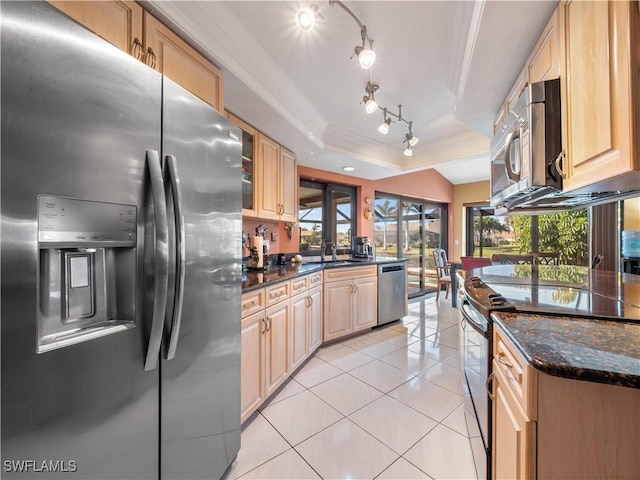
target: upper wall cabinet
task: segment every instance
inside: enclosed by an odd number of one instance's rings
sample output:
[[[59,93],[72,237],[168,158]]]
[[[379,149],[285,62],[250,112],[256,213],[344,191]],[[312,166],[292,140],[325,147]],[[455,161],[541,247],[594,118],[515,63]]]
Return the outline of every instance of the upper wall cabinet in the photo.
[[[134,2],[128,1],[50,1],[51,4],[109,42],[167,76],[209,104],[218,111],[223,111],[223,85],[222,72],[160,22]]]
[[[296,222],[297,188],[296,163],[295,156],[272,140],[259,132],[258,137],[257,166],[259,174],[258,195],[258,217],[266,219]]]
[[[107,41],[140,60],[143,58],[143,10],[141,6],[132,1],[56,1],[48,2]]]
[[[242,212],[243,216],[257,217],[257,186],[256,182],[257,170],[256,163],[257,143],[256,139],[257,135],[257,131],[251,126],[227,111],[227,116],[229,120],[242,129]]]
[[[638,78],[640,74],[640,11],[638,2],[622,1],[600,2],[567,1],[560,4],[560,23],[564,31],[565,53],[561,78],[562,91],[563,139],[566,155],[563,167],[567,176],[564,183],[565,190],[573,190],[635,170],[639,170],[638,150],[639,144],[637,123],[640,116],[640,84]]]
[[[223,112],[223,97],[222,72],[213,65],[149,13],[144,12],[144,42],[146,63],[176,82],[212,106],[218,111]]]
[[[556,9],[550,18],[533,49],[531,54],[527,60],[526,67],[527,78],[529,83],[534,83],[546,80],[555,79],[561,76],[561,55],[562,35],[560,31],[559,16],[558,9]]]

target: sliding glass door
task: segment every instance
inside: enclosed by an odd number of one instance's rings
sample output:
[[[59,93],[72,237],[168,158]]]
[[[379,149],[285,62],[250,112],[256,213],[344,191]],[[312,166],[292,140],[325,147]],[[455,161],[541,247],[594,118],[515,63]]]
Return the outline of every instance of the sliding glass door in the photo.
[[[434,263],[432,255],[433,248],[440,248],[446,244],[446,226],[442,220],[446,218],[446,205],[422,200],[387,194],[377,193],[374,208],[375,221],[374,228],[375,256],[390,257],[394,258],[399,257],[407,258],[407,289],[410,297],[421,295],[436,290],[436,281]]]

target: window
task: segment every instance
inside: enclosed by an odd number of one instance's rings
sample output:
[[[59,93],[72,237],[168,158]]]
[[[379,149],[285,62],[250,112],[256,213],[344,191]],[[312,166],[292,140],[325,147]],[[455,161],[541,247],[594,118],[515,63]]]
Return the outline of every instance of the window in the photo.
[[[589,265],[589,250],[588,246],[589,218],[587,209],[539,215],[528,215],[500,216],[494,215],[493,209],[487,206],[467,207],[467,233],[466,255],[473,256],[490,257],[494,254],[522,254],[532,252],[559,252],[561,264]]]
[[[319,255],[323,241],[333,243],[340,249],[351,249],[351,238],[357,231],[356,216],[356,188],[344,185],[324,183],[301,179],[299,192],[299,209],[298,224],[300,235],[299,251],[303,254]]]

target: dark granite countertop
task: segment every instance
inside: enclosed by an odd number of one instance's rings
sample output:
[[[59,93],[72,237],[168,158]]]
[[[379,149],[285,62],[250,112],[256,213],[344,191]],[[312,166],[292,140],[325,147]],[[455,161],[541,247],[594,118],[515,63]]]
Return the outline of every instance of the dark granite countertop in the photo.
[[[550,375],[568,378],[636,388],[640,388],[640,323],[539,314],[504,312],[493,312],[492,317],[527,360],[535,369]]]
[[[374,265],[408,260],[403,258],[375,257],[371,259],[365,260],[360,259],[356,260],[345,258],[339,258],[337,262],[323,262],[295,263],[282,266],[273,266],[263,271],[254,271],[250,270],[242,273],[242,292],[244,293],[277,283],[290,280],[296,277],[305,275],[319,270],[335,268],[345,268],[361,266]]]

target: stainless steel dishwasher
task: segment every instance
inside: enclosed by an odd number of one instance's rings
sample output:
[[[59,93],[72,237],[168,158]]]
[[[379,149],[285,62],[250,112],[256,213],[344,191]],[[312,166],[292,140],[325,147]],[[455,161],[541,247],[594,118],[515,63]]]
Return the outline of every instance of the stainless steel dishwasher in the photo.
[[[378,318],[377,325],[382,325],[401,318],[407,314],[407,297],[406,264],[405,260],[400,262],[391,262],[378,265]]]

